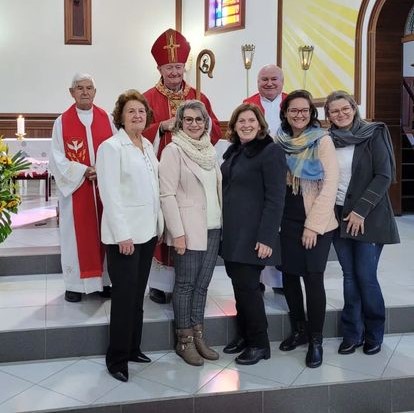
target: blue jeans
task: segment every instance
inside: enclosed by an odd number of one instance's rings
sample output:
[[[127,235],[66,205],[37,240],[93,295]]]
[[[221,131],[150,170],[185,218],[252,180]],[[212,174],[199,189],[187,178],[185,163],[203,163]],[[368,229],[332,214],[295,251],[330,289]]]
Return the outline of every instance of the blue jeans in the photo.
[[[344,340],[353,343],[357,343],[365,341],[371,344],[381,344],[383,340],[385,320],[385,308],[384,301],[380,286],[377,277],[377,269],[380,256],[383,248],[383,244],[368,243],[346,238],[340,238],[338,230],[334,238],[333,243],[343,272],[344,306],[341,317]]]

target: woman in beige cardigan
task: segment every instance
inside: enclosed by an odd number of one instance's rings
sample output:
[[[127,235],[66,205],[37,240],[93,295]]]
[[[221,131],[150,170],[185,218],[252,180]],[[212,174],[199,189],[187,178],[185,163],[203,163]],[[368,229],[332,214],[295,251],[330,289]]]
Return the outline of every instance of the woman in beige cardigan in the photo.
[[[218,253],[221,233],[221,174],[215,150],[208,134],[210,119],[203,103],[194,99],[184,102],[178,109],[171,143],[166,146],[161,157],[159,169],[161,207],[164,214],[166,226],[165,242],[173,248],[173,257],[175,273],[175,284],[172,298],[177,336],[176,353],[189,364],[198,366],[204,364],[204,359],[215,360],[219,358],[218,353],[208,347],[203,340],[203,322],[208,287],[212,277]]]
[[[334,230],[338,225],[334,213],[334,207],[338,182],[338,166],[334,146],[327,132],[321,128],[317,116],[317,110],[308,91],[298,90],[289,94],[281,105],[281,126],[277,134],[277,139],[286,153],[288,169],[285,205],[281,228],[281,244],[283,283],[287,302],[289,307],[292,333],[280,346],[281,351],[291,351],[299,345],[309,343],[306,359],[306,366],[313,368],[320,366],[322,362],[322,333],[325,316],[326,298],[324,286],[324,273]],[[300,277],[303,277],[306,292],[307,316],[306,320]]]

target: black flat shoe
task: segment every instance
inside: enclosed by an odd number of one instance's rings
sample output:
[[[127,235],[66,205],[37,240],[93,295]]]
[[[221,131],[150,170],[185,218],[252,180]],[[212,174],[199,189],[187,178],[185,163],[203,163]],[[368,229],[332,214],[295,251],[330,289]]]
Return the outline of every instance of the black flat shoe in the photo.
[[[65,293],[65,299],[66,301],[74,303],[75,302],[80,302],[82,298],[82,294],[78,292],[70,291],[66,290]]]
[[[98,293],[100,297],[105,298],[111,298],[111,290],[112,290],[111,286],[104,286],[103,289],[103,291],[99,292]]]
[[[247,345],[246,341],[242,338],[236,338],[223,348],[223,352],[227,354],[234,354],[242,352],[247,346]]]
[[[129,361],[140,363],[150,363],[151,361],[151,359],[141,352],[138,352],[136,353],[130,357]]]
[[[363,348],[363,352],[367,355],[372,355],[376,354],[381,351],[381,344],[373,344],[365,342]]]
[[[118,372],[109,372],[113,378],[114,377],[117,381],[118,380],[122,382],[127,382],[128,380],[128,372],[116,371]]]
[[[253,365],[257,363],[264,358],[266,360],[270,358],[270,347],[263,348],[255,347],[247,347],[235,360],[236,363],[242,365]]]
[[[149,296],[152,301],[158,304],[165,304],[167,303],[167,299],[166,294],[165,292],[158,289],[152,288],[150,288],[149,291]]]
[[[286,339],[280,343],[279,348],[282,351],[290,351],[295,350],[297,346],[307,344],[309,340],[308,339],[307,333],[304,331],[295,331]]]
[[[358,343],[352,343],[345,340],[343,340],[338,349],[338,353],[344,355],[350,354],[354,353],[356,349],[362,346],[363,344],[362,342]]]

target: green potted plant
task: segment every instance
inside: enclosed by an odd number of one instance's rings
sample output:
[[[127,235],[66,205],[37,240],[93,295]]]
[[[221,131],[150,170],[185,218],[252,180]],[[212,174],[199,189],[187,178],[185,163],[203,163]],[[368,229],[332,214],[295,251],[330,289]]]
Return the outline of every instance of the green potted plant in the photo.
[[[31,163],[26,160],[21,151],[12,156],[9,156],[7,143],[6,145],[2,139],[4,137],[0,135],[0,243],[4,241],[12,232],[11,223],[11,213],[17,213],[21,200],[15,189],[16,184],[13,182],[13,178],[23,171],[30,167]]]

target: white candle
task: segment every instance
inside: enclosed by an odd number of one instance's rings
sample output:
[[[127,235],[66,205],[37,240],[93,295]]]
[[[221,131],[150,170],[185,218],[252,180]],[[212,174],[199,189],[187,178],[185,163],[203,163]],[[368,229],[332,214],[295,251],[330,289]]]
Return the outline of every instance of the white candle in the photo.
[[[23,116],[21,115],[19,115],[17,119],[17,134],[22,135],[25,133],[25,120]]]

